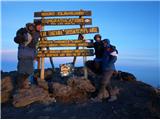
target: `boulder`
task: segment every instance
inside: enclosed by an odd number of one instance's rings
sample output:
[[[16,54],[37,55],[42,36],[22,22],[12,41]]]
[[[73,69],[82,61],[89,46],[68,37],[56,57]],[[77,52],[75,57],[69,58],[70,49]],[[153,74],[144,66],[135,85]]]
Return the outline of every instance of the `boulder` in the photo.
[[[66,103],[78,102],[87,100],[88,95],[87,94],[87,93],[78,89],[76,89],[66,85],[58,83],[53,83],[53,94],[55,95],[53,95],[56,99],[56,100],[61,102]]]
[[[54,82],[52,86],[53,87],[53,91],[56,97],[57,96],[59,97],[64,96],[70,96],[72,93],[72,88],[69,86],[63,84],[57,83],[59,82]]]
[[[86,79],[83,77],[74,77],[70,78],[67,82],[67,84],[73,88],[78,89],[82,91],[89,92],[94,92],[95,90],[95,88],[92,84],[90,80]]]
[[[120,71],[116,72],[116,70],[113,75],[114,78],[118,80],[127,81],[136,81],[136,78],[133,74],[125,72]]]
[[[47,104],[55,101],[55,100],[54,96],[52,99],[49,95],[48,91],[44,90],[44,89],[37,86],[32,86],[28,89],[19,89],[17,93],[13,96],[13,106],[16,107],[23,107],[35,102],[42,102]]]
[[[45,80],[41,80],[39,77],[37,80],[38,86],[46,90],[50,89],[49,88],[48,84]]]
[[[72,99],[73,89],[69,86],[63,84],[57,83],[59,82],[55,82],[52,84],[52,88],[54,96],[58,102],[59,101],[64,102],[65,103],[74,101]]]
[[[1,85],[1,103],[5,103],[6,102],[10,99],[12,95],[12,91],[14,87],[12,82],[12,78],[9,76],[5,76],[7,77],[2,78]]]
[[[82,77],[74,77],[70,78],[67,82],[67,85],[63,84],[62,84],[55,82],[52,84],[53,93],[57,100],[59,100],[59,101],[67,103],[68,102],[79,102],[86,101],[88,97],[88,93],[94,92],[95,91],[95,87],[92,85],[90,81]]]
[[[9,92],[1,92],[1,103],[4,103],[9,101],[11,97],[11,93]]]
[[[2,78],[1,85],[1,90],[7,92],[9,92],[13,90],[12,78],[9,76],[5,76],[7,77]]]

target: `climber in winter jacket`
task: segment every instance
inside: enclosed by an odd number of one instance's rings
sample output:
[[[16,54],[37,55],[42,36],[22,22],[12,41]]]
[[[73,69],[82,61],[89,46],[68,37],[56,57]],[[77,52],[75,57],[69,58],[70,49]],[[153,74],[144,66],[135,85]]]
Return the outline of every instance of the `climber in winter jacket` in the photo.
[[[109,99],[107,100],[112,101],[113,101],[117,99],[117,96],[114,95],[113,97],[111,93],[112,88],[111,84],[109,83],[111,83],[111,79],[112,75],[115,70],[115,65],[114,65],[117,59],[118,54],[118,50],[117,52],[116,47],[111,45],[109,40],[108,39],[104,39],[103,41],[104,47],[104,51],[102,61],[102,68],[103,74],[102,76],[101,87],[99,91],[98,96],[95,98],[98,100],[103,99],[107,96],[103,95],[106,93],[107,90],[109,94]]]
[[[36,27],[35,24],[31,23],[27,23],[25,28],[22,28],[17,31],[16,36],[14,39],[14,40],[18,45],[18,62],[17,69],[20,76],[21,76],[25,75],[25,77],[27,73],[28,77],[32,76],[34,71],[34,60],[36,56],[36,45],[38,41],[40,35],[39,32],[36,31]]]
[[[100,34],[96,34],[94,37],[95,42],[90,46],[87,48],[89,48],[93,47],[95,51],[94,66],[93,64],[94,68],[93,70],[95,73],[99,73],[97,74],[101,73],[101,71],[102,67],[101,69],[102,60],[104,51],[104,48],[103,43],[101,39],[101,35]]]
[[[102,68],[103,72],[107,71],[108,70],[113,70],[114,72],[115,68],[115,63],[117,59],[118,53],[118,51],[117,51],[115,46],[111,45],[109,40],[108,39],[104,39],[103,41],[104,47],[104,51],[102,61]]]

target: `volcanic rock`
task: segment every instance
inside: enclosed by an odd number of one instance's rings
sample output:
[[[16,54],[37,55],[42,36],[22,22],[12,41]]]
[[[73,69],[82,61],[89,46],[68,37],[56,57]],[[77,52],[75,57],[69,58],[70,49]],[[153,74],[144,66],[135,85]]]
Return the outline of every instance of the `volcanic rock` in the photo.
[[[2,78],[1,85],[1,103],[4,103],[8,101],[11,97],[13,88],[14,88],[12,81],[12,78],[9,76],[5,76],[7,77]]]
[[[37,86],[33,86],[28,89],[19,89],[17,93],[17,95],[16,93],[13,97],[13,103],[14,107],[23,107],[35,102],[51,103],[51,102],[55,101],[55,99],[50,97],[48,91],[44,90],[44,89]]]

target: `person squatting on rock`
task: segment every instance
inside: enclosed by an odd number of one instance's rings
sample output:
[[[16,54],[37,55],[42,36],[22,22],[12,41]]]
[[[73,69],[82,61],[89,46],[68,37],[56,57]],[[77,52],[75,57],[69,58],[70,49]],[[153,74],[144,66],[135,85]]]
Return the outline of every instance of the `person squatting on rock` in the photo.
[[[94,63],[95,73],[101,73],[101,67],[102,61],[104,50],[104,48],[103,43],[101,39],[101,35],[100,34],[96,34],[94,37],[95,43],[94,41],[93,46],[87,47],[89,48],[94,47],[95,51],[95,56],[96,56],[94,60]]]
[[[14,40],[18,45],[18,63],[17,67],[18,73],[17,82],[19,87],[23,87],[22,85],[24,81],[23,80],[27,78],[29,78],[30,82],[33,82],[32,78],[34,70],[34,60],[36,56],[36,45],[38,41],[40,34],[41,26],[40,28],[40,23],[34,23],[36,24],[31,23],[27,23],[26,26],[27,27],[21,28],[16,32],[16,38],[15,36]]]

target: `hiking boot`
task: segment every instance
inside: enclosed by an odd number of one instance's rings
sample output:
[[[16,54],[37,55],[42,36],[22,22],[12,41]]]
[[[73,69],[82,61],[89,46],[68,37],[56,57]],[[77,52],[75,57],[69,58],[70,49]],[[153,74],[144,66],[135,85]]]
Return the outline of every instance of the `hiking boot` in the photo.
[[[97,97],[93,98],[91,98],[91,102],[102,102],[102,99],[100,99]]]
[[[104,88],[100,90],[97,97],[100,99],[105,99],[109,97],[109,92]]]
[[[117,96],[111,96],[108,100],[108,102],[112,102],[117,100]]]

